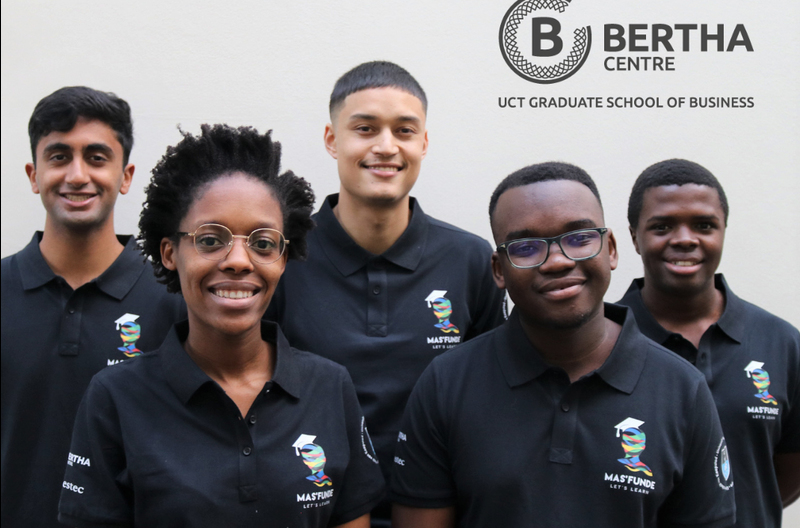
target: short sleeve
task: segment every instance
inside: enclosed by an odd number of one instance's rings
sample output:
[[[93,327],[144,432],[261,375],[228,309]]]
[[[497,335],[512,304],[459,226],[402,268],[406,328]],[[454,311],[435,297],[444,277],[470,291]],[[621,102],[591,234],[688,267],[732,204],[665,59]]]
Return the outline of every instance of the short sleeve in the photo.
[[[437,385],[435,372],[438,361],[434,360],[419,379],[410,397],[398,436],[392,476],[390,499],[394,502],[408,506],[424,508],[439,508],[451,506],[455,503],[456,493],[448,458],[446,425],[438,398],[439,392]]]
[[[342,367],[342,396],[350,456],[342,488],[336,501],[329,525],[338,525],[354,520],[371,511],[385,496],[385,483],[363,414],[359,404],[353,384],[348,373]]]
[[[796,328],[791,327],[792,335],[789,345],[785,351],[787,364],[786,377],[788,383],[787,392],[788,407],[782,416],[781,431],[781,437],[774,452],[781,453],[795,453],[800,452],[800,334]]]
[[[105,526],[132,526],[132,493],[127,481],[126,462],[117,412],[106,389],[95,375],[85,394],[77,413],[70,450],[68,457],[59,506],[59,521],[68,525],[82,527]]]
[[[734,475],[732,473],[728,450],[710,390],[705,382],[699,381],[696,388],[695,404],[690,410],[688,438],[685,451],[682,475],[659,512],[659,527],[694,527],[715,528],[733,525],[735,521]]]
[[[473,302],[473,323],[466,336],[467,340],[495,328],[504,322],[506,318],[505,311],[505,290],[498,288],[494,280],[491,267],[491,260],[492,250],[488,243],[482,241],[481,254],[485,254],[485,259],[481,266],[481,270],[478,283],[474,285],[474,290],[477,294],[477,298]]]

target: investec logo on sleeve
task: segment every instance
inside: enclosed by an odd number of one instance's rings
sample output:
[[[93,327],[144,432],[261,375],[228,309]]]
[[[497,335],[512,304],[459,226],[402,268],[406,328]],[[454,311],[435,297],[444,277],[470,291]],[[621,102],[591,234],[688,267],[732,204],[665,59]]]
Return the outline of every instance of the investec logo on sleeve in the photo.
[[[518,0],[507,11],[500,26],[499,40],[501,52],[506,63],[519,76],[533,83],[548,84],[563,81],[577,72],[586,61],[592,46],[592,32],[590,26],[580,22],[580,0]],[[754,51],[751,40],[744,24],[735,24],[733,28],[720,24],[647,22],[629,24],[603,23],[603,51],[606,55],[601,59],[605,70],[610,72],[627,71],[675,71],[677,53]]]

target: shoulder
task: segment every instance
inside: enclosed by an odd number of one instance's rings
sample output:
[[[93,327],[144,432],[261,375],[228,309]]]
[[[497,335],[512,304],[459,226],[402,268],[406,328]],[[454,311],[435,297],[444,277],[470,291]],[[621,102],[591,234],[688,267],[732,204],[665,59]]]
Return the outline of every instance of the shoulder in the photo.
[[[759,332],[767,332],[778,333],[797,340],[800,336],[800,331],[789,322],[754,304],[740,298],[738,298],[744,317],[748,325],[754,328],[760,328]]]
[[[490,245],[484,238],[448,223],[437,219],[425,214],[425,216],[428,221],[431,231],[434,235],[454,241],[461,245],[466,244],[468,247],[492,250]]]
[[[496,345],[495,336],[503,327],[503,325],[477,336],[435,357],[422,376],[429,379],[435,379],[437,384],[442,384],[450,386],[459,386],[473,382],[475,376],[483,377],[487,371],[497,364],[495,352]]]
[[[324,380],[334,380],[338,383],[346,382],[351,383],[349,373],[345,367],[333,361],[319,355],[292,347],[288,349],[292,364],[292,368],[301,373],[303,377],[309,380],[313,379],[315,384],[319,381],[324,383]]]
[[[102,387],[110,394],[121,394],[134,395],[150,388],[155,383],[164,378],[160,373],[160,358],[158,350],[148,352],[102,369],[92,379],[90,387]]]

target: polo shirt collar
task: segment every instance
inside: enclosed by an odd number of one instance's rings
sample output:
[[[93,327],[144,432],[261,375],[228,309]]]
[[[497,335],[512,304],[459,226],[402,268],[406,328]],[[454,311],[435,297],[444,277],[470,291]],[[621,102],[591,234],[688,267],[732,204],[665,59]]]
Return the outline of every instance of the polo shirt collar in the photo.
[[[724,294],[726,304],[722,315],[717,322],[717,326],[729,337],[738,343],[742,343],[744,338],[746,319],[746,306],[744,302],[730,290],[722,274],[715,274],[715,287]]]
[[[196,364],[186,352],[182,344],[188,338],[189,322],[185,320],[174,325],[159,349],[161,359],[166,380],[181,401],[185,405],[198,390],[207,383],[214,383],[212,379]],[[299,399],[303,385],[303,372],[297,358],[297,352],[292,349],[276,323],[261,320],[261,331],[262,339],[276,346],[276,367],[271,381],[293,397]]]
[[[123,299],[135,284],[144,269],[141,255],[137,252],[135,238],[130,235],[126,236],[118,236],[118,240],[125,246],[123,250],[114,262],[98,277],[94,281],[100,290],[118,300]],[[56,278],[56,276],[47,263],[41,253],[39,245],[42,238],[43,232],[37,231],[30,242],[19,254],[20,272],[24,289],[29,290],[37,288]]]
[[[644,367],[646,356],[643,349],[649,345],[648,340],[638,329],[631,313],[627,308],[606,303],[604,308],[606,317],[622,325],[622,330],[611,353],[604,363],[596,372],[608,385],[628,394],[632,394]],[[503,375],[510,387],[520,386],[538,377],[551,367],[543,360],[538,352],[528,339],[522,327],[517,310],[514,310],[506,323],[497,330],[495,334],[497,355]]]
[[[325,253],[339,271],[346,276],[351,275],[366,265],[374,255],[360,246],[345,232],[332,210],[338,203],[339,194],[333,194],[326,198],[317,215],[317,227],[314,231]],[[396,242],[380,256],[400,267],[413,271],[417,268],[423,256],[429,223],[428,219],[413,196],[409,202],[411,216],[407,228]]]
[[[729,337],[738,343],[743,342],[746,320],[746,304],[730,290],[722,274],[715,274],[715,287],[723,293],[725,298],[725,307],[722,315],[716,324],[719,329]],[[636,320],[643,333],[653,338],[658,344],[663,344],[673,333],[663,327],[655,319],[644,304],[641,293],[644,283],[644,278],[638,278],[633,281],[623,298],[625,303],[631,307],[636,315]]]

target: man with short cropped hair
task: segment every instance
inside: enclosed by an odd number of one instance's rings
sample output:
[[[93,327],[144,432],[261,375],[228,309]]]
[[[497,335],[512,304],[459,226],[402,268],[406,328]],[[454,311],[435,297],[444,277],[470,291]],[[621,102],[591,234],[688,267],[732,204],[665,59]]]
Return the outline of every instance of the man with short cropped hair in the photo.
[[[545,163],[522,168],[501,182],[490,200],[490,220],[497,248],[492,261],[497,287],[505,288],[516,306],[505,324],[434,359],[417,384],[409,401],[398,438],[391,492],[394,528],[443,528],[455,526],[636,528],[677,526],[720,527],[734,523],[733,477],[727,463],[727,450],[712,397],[701,375],[684,361],[642,335],[627,309],[602,302],[618,259],[614,234],[606,227],[598,189],[585,170],[565,163]]]
[[[186,312],[181,297],[169,294],[155,279],[151,266],[142,259],[131,236],[117,236],[114,231],[113,213],[117,195],[128,193],[135,168],[128,160],[134,139],[129,104],[113,94],[82,87],[61,88],[38,102],[28,125],[33,161],[25,167],[33,192],[39,194],[46,211],[45,226],[22,251],[2,260],[2,485],[2,527],[57,527],[57,507],[62,487],[70,489],[72,484],[63,480],[65,464],[90,465],[92,460],[69,453],[72,427],[80,400],[92,376],[102,368],[137,356],[160,344],[171,325]]]
[[[782,510],[800,496],[800,333],[787,322],[737,297],[730,289],[722,274],[715,274],[721,259],[729,211],[726,195],[717,178],[704,167],[692,161],[673,159],[657,163],[644,170],[633,185],[628,208],[629,229],[636,249],[644,263],[644,277],[635,280],[619,303],[630,307],[643,333],[693,364],[704,375],[716,402],[723,428],[729,440],[731,464],[736,481],[737,526],[775,528],[781,525]]]
[[[328,196],[316,216],[317,228],[309,235],[309,260],[289,263],[266,316],[279,322],[292,346],[318,353],[346,366],[354,381],[384,475],[388,477],[402,411],[417,378],[434,357],[457,344],[489,330],[501,322],[504,293],[493,284],[490,266],[491,249],[485,240],[426,215],[410,193],[418,177],[428,146],[426,122],[427,99],[419,83],[403,68],[387,61],[363,63],[343,75],[337,82],[330,97],[330,123],[325,127],[324,142],[328,153],[336,160],[340,182],[340,193]],[[388,502],[373,511],[373,526],[388,526],[390,514]]]

